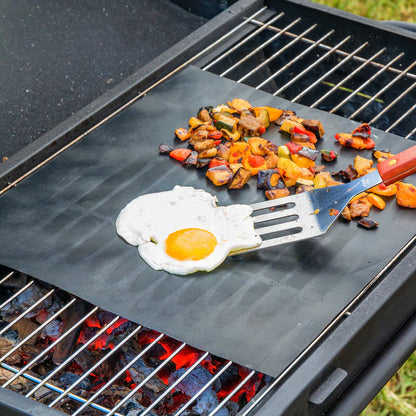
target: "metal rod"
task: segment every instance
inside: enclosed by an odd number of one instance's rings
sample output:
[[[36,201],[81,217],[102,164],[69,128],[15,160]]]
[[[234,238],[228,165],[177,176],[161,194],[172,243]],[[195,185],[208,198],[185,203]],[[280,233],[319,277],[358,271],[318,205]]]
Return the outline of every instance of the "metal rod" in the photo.
[[[0,305],[0,309],[4,308],[4,306],[5,306],[20,295],[22,293],[26,290],[32,285],[34,284],[34,280],[32,280],[22,288],[19,290],[8,299],[5,301]]]
[[[116,411],[118,409],[122,406],[141,388],[152,378],[173,358],[188,344],[182,343],[179,347],[162,362],[156,369],[143,380],[129,393],[120,401],[118,402],[108,414],[108,416],[113,415]]]
[[[25,395],[28,399],[32,395],[49,380],[56,374],[60,371],[65,368],[67,364],[73,360],[76,356],[84,350],[103,334],[103,333],[117,322],[120,318],[120,316],[116,316],[116,317],[99,330],[96,334],[85,343],[77,350],[72,354],[63,362],[45,377],[41,383],[40,383]]]
[[[407,139],[409,139],[412,135],[416,133],[416,127],[406,136],[404,137]]]
[[[368,45],[368,42],[365,42],[357,48],[347,56],[342,59],[339,63],[332,68],[317,80],[308,87],[305,89],[293,99],[290,101],[295,102],[299,99],[305,95],[317,85],[319,85],[323,80],[334,72],[340,67],[350,60],[360,51],[366,46]]]
[[[244,76],[236,82],[240,83],[245,80],[260,69],[261,68],[266,65],[277,56],[282,52],[278,51],[265,60],[261,62],[262,63],[249,72]],[[301,19],[302,18],[297,18],[289,24],[279,33],[275,36],[275,39],[284,34],[286,30],[290,29],[293,26],[298,23]],[[253,55],[255,53],[264,48],[265,45],[261,45],[253,51],[241,61],[245,61],[248,57]]]
[[[175,413],[175,416],[179,416],[180,415],[192,404],[196,401],[198,397],[202,395],[202,393],[206,390],[224,373],[233,363],[232,361],[228,361],[226,365],[216,374],[211,379],[211,380],[202,387],[194,396]]]
[[[317,60],[313,62],[310,66],[306,68],[302,71],[295,77],[293,78],[287,83],[274,93],[273,95],[278,95],[285,90],[299,79],[302,77],[311,70],[311,68],[315,67],[317,65],[322,61],[328,56],[334,52],[337,48],[345,43],[350,39],[351,39],[351,36],[347,36],[347,37],[343,39],[343,40],[333,47],[323,55]]]
[[[410,65],[402,72],[395,77],[394,79],[387,84],[358,109],[351,115],[348,117],[351,119],[355,117],[358,114],[385,91],[393,85],[405,75],[409,72],[408,71],[416,65],[416,61]]]
[[[46,354],[74,330],[85,321],[85,320],[99,309],[98,307],[94,307],[94,308],[78,321],[70,328],[56,340],[47,347],[39,354],[35,357],[27,364],[14,376],[2,385],[3,388],[7,386],[20,376],[34,364],[42,357]]]
[[[330,109],[329,113],[333,113],[347,102],[355,95],[359,92],[369,84],[380,75],[387,70],[389,66],[390,66],[404,55],[404,53],[401,53],[398,55],[389,62],[387,66],[385,66],[378,71],[366,81],[357,88],[347,97],[343,100],[331,110]]]
[[[411,85],[397,97],[387,106],[381,111],[370,121],[369,122],[370,125],[374,123],[377,120],[392,107],[406,95],[415,87],[416,87],[416,82]]]
[[[148,345],[132,360],[128,363],[120,370],[108,381],[88,399],[80,408],[75,411],[72,416],[76,416],[88,406],[104,391],[128,369],[133,366],[135,362],[139,359],[156,344],[159,340],[165,336],[164,334],[160,334],[154,341]]]
[[[246,61],[251,57],[271,43],[279,37],[281,36],[280,32],[277,33],[267,40],[261,45],[254,49],[249,53],[231,66],[226,70],[219,75],[222,77],[226,75],[234,69]],[[316,24],[312,26],[314,27],[318,26]],[[299,21],[300,19],[301,18],[297,19]]]
[[[391,72],[399,73],[402,71],[396,68],[392,68],[387,65],[386,70],[387,69]],[[382,68],[386,67],[386,65],[380,64],[382,63],[372,62],[372,65],[376,67]],[[347,55],[348,53],[342,50],[336,50],[336,54],[343,56]],[[263,22],[253,19],[252,19],[251,23],[257,25],[263,25]],[[312,39],[305,38],[306,39],[302,39],[307,43],[314,44],[317,42]],[[281,32],[281,29],[270,25],[269,29],[277,32]],[[361,62],[366,61],[366,59],[358,56],[353,59]],[[318,45],[323,49],[330,49],[330,46],[324,44]],[[286,35],[293,37],[297,36],[295,33],[287,32]],[[409,73],[409,77],[416,80],[416,74]]]
[[[206,359],[209,354],[210,353],[206,352],[188,369],[187,369],[185,373],[180,376],[174,383],[170,385],[168,389],[151,404],[144,412],[140,414],[140,416],[144,416],[148,414],[151,410],[171,392],[175,387],[193,371],[200,363]]]
[[[12,271],[3,278],[0,281],[0,285],[1,285],[9,279],[9,278],[13,276],[15,272],[13,271]]]
[[[214,65],[222,60],[227,56],[237,49],[243,45],[255,36],[257,35],[266,29],[273,23],[283,16],[285,12],[283,12],[276,16],[275,16],[265,23],[264,26],[261,26],[258,28],[248,36],[244,38],[241,42],[230,48],[225,52],[208,64],[204,67],[201,69],[205,71],[210,68]]]
[[[16,318],[10,322],[9,323],[9,324],[0,330],[0,336],[4,333],[9,329],[21,319],[34,309],[46,299],[50,296],[55,292],[55,289],[51,289],[50,291],[28,308],[21,314]]]
[[[278,70],[261,83],[262,84],[257,85],[256,89],[259,89],[273,79],[292,65],[317,46],[317,44],[313,44],[303,51],[293,59]],[[322,41],[331,35],[334,31],[332,30],[328,32],[319,39],[318,42]],[[291,43],[294,43],[303,37],[303,32],[302,34],[298,36],[300,37],[293,40],[287,45],[291,45]]]
[[[30,374],[25,373],[20,376],[25,378],[35,383],[40,383],[42,380]],[[63,392],[64,390],[52,384],[48,383],[44,387],[48,389],[57,393]],[[74,394],[70,394],[67,396],[76,401],[81,403],[85,403],[86,399]],[[109,409],[102,406],[94,403],[90,406],[104,413],[108,413]],[[11,372],[16,373],[19,371],[17,369],[7,364],[2,363],[0,366]],[[117,416],[123,416],[119,413],[116,413]]]
[[[232,390],[215,408],[208,416],[214,416],[224,405],[227,402],[246,384],[246,382],[250,380],[256,373],[257,372],[253,370]]]
[[[4,361],[6,359],[16,351],[31,338],[39,332],[46,326],[55,319],[63,312],[73,304],[77,299],[78,298],[74,298],[57,312],[56,312],[50,317],[41,325],[23,339],[4,355],[5,356],[0,357],[0,363]]]
[[[384,131],[388,132],[390,131],[412,112],[415,110],[416,106],[416,104],[415,104],[403,114],[387,129]]]
[[[52,407],[58,403],[64,397],[80,383],[92,373],[97,368],[127,342],[143,328],[139,325],[127,336],[112,349],[109,350],[98,362],[88,369],[84,371],[84,374],[79,378],[63,392],[52,402],[47,407]]]
[[[383,48],[380,50],[364,62],[347,76],[338,83],[335,85],[326,93],[320,98],[311,105],[310,108],[314,108],[335,91],[341,87],[344,83],[350,79],[364,68],[380,55],[385,52],[386,48]]]

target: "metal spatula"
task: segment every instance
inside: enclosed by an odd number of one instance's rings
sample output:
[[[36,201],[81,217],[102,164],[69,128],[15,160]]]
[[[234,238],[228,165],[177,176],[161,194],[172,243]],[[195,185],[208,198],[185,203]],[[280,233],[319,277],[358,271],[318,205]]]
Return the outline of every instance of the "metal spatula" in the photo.
[[[263,241],[259,246],[252,249],[237,251],[229,254],[239,254],[314,237],[326,233],[331,226],[351,199],[360,193],[381,183],[388,185],[400,180],[416,172],[416,145],[378,164],[376,170],[351,182],[336,186],[321,188],[291,196],[263,202],[252,204],[254,221],[256,229]],[[285,235],[272,238],[277,233]]]

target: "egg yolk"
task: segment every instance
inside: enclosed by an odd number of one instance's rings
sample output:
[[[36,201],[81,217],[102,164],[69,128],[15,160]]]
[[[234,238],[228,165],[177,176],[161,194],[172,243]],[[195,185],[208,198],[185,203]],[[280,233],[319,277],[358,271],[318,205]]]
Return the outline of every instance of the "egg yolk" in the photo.
[[[166,240],[166,253],[170,256],[178,260],[200,260],[205,258],[213,252],[217,244],[216,237],[211,232],[201,229],[193,228],[189,228],[176,231],[170,234]]]

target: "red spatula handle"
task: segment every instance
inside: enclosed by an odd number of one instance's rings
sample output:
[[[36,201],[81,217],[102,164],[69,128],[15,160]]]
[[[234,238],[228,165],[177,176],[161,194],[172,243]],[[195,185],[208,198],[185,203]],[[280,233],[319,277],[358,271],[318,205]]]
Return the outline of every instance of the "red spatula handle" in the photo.
[[[378,164],[377,168],[384,183],[388,185],[400,180],[416,172],[416,146],[413,146],[408,149]]]

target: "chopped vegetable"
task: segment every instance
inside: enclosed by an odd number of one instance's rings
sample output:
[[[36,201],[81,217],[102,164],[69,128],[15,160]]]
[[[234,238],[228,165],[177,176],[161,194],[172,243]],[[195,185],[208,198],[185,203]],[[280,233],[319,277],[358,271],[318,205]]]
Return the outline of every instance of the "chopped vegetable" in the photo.
[[[363,123],[365,124],[362,124],[352,131],[351,134],[355,137],[359,137],[365,139],[369,139],[371,136],[371,129],[368,123]]]
[[[216,158],[212,158],[208,166],[210,168],[218,166],[222,166],[223,165],[228,166],[228,162],[224,160]]]
[[[208,139],[206,140],[200,141],[195,143],[194,146],[195,151],[196,151],[199,153],[215,147],[215,145],[214,140]]]
[[[310,168],[308,167],[313,167],[315,166],[315,162],[312,160],[306,157],[299,154],[293,154],[292,153],[291,158],[299,167]]]
[[[211,158],[216,156],[217,154],[217,149],[218,148],[214,147],[203,151],[198,154],[198,158]]]
[[[392,154],[388,149],[384,150],[374,150],[372,154],[373,156],[377,161],[377,162],[381,162],[389,158],[394,156],[393,152]]]
[[[169,154],[169,156],[181,162],[182,162],[190,155],[192,151],[190,149],[184,148],[179,148],[172,150]]]
[[[217,186],[225,185],[226,184],[232,179],[233,175],[232,171],[226,166],[222,165],[223,166],[219,166],[213,167],[208,169],[206,175],[209,180],[211,180],[212,183]]]
[[[251,177],[251,171],[247,170],[242,167],[240,167],[234,174],[234,175],[228,186],[229,189],[240,189],[248,182]]]
[[[303,127],[314,134],[317,139],[321,139],[324,134],[324,130],[323,126],[321,122],[317,120],[303,120],[302,123]]]
[[[285,146],[289,149],[290,153],[295,154],[299,152],[299,151],[304,147],[300,145],[292,142],[287,142]]]
[[[184,166],[194,166],[197,164],[198,158],[198,154],[196,151],[192,151],[188,157],[182,162]]]
[[[361,218],[356,224],[367,229],[371,229],[377,227],[378,225],[378,223],[370,218],[366,217],[367,218]]]
[[[266,198],[270,200],[275,199],[281,198],[290,195],[290,191],[286,188],[282,188],[278,189],[266,190],[265,193]]]
[[[257,188],[261,189],[270,189],[281,188],[285,185],[280,181],[280,175],[278,170],[276,169],[268,169],[266,170],[260,170],[258,171],[257,180]]]
[[[283,112],[283,110],[267,106],[266,106],[261,107],[265,109],[268,111],[269,119],[270,122],[273,122],[277,120],[282,116]]]
[[[382,183],[370,189],[369,192],[371,192],[378,195],[385,196],[392,196],[396,195],[397,191],[397,187],[396,184],[386,185]]]
[[[396,195],[397,203],[401,206],[408,208],[416,208],[416,188],[413,184],[401,182],[400,182],[398,183],[397,184],[397,193]]]
[[[370,203],[379,209],[382,210],[384,209],[386,204],[384,200],[379,196],[373,193],[371,193],[367,195],[367,198]]]
[[[209,139],[218,140],[222,138],[223,134],[222,132],[217,130],[213,130],[208,133],[208,137]]]
[[[188,129],[183,128],[179,128],[175,130],[175,135],[182,141],[184,141],[190,138],[191,134]]]
[[[251,108],[252,107],[250,103],[247,101],[243,99],[238,98],[234,98],[231,102],[228,102],[228,105],[232,108],[238,111],[247,110]]]
[[[375,142],[371,139],[365,140],[359,137],[352,136],[351,134],[347,133],[340,133],[335,135],[336,140],[338,140],[340,144],[347,147],[351,147],[359,150],[364,149],[371,149],[375,146]]]
[[[159,145],[159,152],[162,154],[166,154],[170,153],[173,149],[170,145],[167,145],[162,143],[162,144]]]
[[[250,147],[247,143],[240,141],[233,143],[230,148],[230,152],[229,163],[242,163],[243,159],[247,158],[250,153]]]
[[[268,170],[269,169],[275,168],[277,167],[278,159],[279,159],[277,155],[276,154],[272,152],[265,156],[266,165]]]
[[[278,151],[278,157],[283,157],[289,159],[290,159],[290,152],[289,148],[285,145],[281,145],[283,146],[279,146]]]
[[[269,141],[265,139],[258,137],[251,137],[248,139],[248,143],[250,147],[251,152],[255,155],[263,156],[267,154],[268,152],[268,148],[267,148]]]
[[[361,176],[365,175],[372,166],[373,165],[373,161],[357,155],[354,160],[354,167],[359,176]]]
[[[323,149],[321,150],[321,154],[322,160],[324,160],[326,162],[331,162],[335,160],[337,158],[338,154],[333,150],[327,150]]]
[[[267,109],[263,107],[256,107],[252,109],[256,118],[263,124],[264,128],[265,128],[269,127],[270,123],[269,113]]]
[[[282,124],[286,119],[296,115],[297,114],[293,111],[289,110],[282,110],[282,114],[275,120],[275,124],[281,126]]]
[[[315,150],[308,147],[302,147],[302,149],[297,153],[300,155],[306,157],[311,160],[314,161],[318,158],[319,152],[320,154],[319,150]]]
[[[364,217],[368,216],[372,205],[371,204],[367,199],[368,198],[364,197],[360,199],[353,202],[349,204],[350,214],[351,214],[351,218]]]
[[[292,130],[292,135],[300,134],[301,135],[307,135],[311,143],[316,143],[317,141],[316,135],[311,131],[307,130],[303,125],[295,125],[293,129]]]

